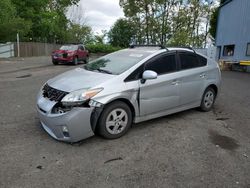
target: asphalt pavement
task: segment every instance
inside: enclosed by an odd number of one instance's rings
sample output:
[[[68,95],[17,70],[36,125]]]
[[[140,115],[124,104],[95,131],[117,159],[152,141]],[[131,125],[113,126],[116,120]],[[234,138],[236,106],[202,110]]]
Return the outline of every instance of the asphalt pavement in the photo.
[[[108,140],[95,136],[73,145],[57,141],[52,138],[41,128],[36,112],[36,96],[43,83],[62,72],[75,68],[70,65],[62,65],[54,66],[49,57],[38,57],[34,58],[24,58],[0,60],[0,183],[0,188],[59,187],[75,188],[82,187],[125,187],[206,187],[250,187],[250,73],[222,71],[222,85],[221,92],[212,111],[205,113],[194,109],[134,125],[127,135],[115,140]]]

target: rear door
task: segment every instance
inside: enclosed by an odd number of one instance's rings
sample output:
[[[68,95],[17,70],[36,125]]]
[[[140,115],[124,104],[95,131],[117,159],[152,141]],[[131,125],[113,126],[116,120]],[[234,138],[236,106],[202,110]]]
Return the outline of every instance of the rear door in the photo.
[[[157,79],[148,80],[144,83],[140,83],[140,93],[139,97],[140,101],[140,115],[143,116],[150,114],[154,114],[163,111],[177,107],[179,105],[180,97],[180,85],[179,74],[176,61],[176,52],[171,54],[166,54],[155,57],[145,64],[145,70],[150,70],[155,71],[158,75]]]
[[[207,67],[206,68],[207,63],[207,59],[194,53],[188,52],[180,52],[178,53],[179,57],[180,69],[181,79],[182,85],[181,83],[180,94],[180,105],[184,106],[187,105],[191,104],[195,102],[199,102],[200,101],[202,96],[206,78],[207,77],[206,73]]]

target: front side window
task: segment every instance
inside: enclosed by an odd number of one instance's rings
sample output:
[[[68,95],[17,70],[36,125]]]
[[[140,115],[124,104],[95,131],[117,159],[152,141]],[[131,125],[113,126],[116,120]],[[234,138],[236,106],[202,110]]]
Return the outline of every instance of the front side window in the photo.
[[[234,54],[235,45],[226,45],[225,47],[224,45],[223,56],[233,56]]]
[[[196,54],[188,53],[180,53],[179,56],[180,56],[180,60],[181,68],[182,70],[194,68],[201,67],[201,64]]]
[[[176,71],[177,69],[175,54],[171,54],[173,55],[165,55],[157,58],[153,60],[146,65],[145,70],[150,70],[154,71],[159,75]]]
[[[130,74],[124,81],[127,82],[134,81],[139,79],[142,78],[142,74],[144,69],[144,64],[142,65]]]
[[[246,56],[250,56],[250,43],[248,43],[247,46]]]
[[[85,50],[83,46],[80,45],[79,48],[81,50]]]

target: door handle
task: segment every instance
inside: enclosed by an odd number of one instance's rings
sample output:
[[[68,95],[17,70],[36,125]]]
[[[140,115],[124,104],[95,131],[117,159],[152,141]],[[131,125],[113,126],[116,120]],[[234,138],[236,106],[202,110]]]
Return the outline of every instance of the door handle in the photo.
[[[180,81],[176,80],[175,80],[171,82],[171,85],[179,85]]]
[[[203,74],[200,74],[200,78],[205,78],[206,74],[205,76],[205,73],[201,73]]]

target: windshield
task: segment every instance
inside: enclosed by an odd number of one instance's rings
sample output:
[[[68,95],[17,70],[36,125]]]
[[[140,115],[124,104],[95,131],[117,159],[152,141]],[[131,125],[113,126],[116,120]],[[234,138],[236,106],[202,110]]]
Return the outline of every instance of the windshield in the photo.
[[[92,71],[96,71],[105,73],[109,74],[113,74],[117,75],[122,73],[130,68],[149,55],[150,55],[150,53],[142,51],[128,50],[122,50],[102,57],[92,61],[83,67],[86,69]]]
[[[73,51],[78,49],[78,46],[76,45],[65,45],[61,47],[60,50],[68,50]]]

